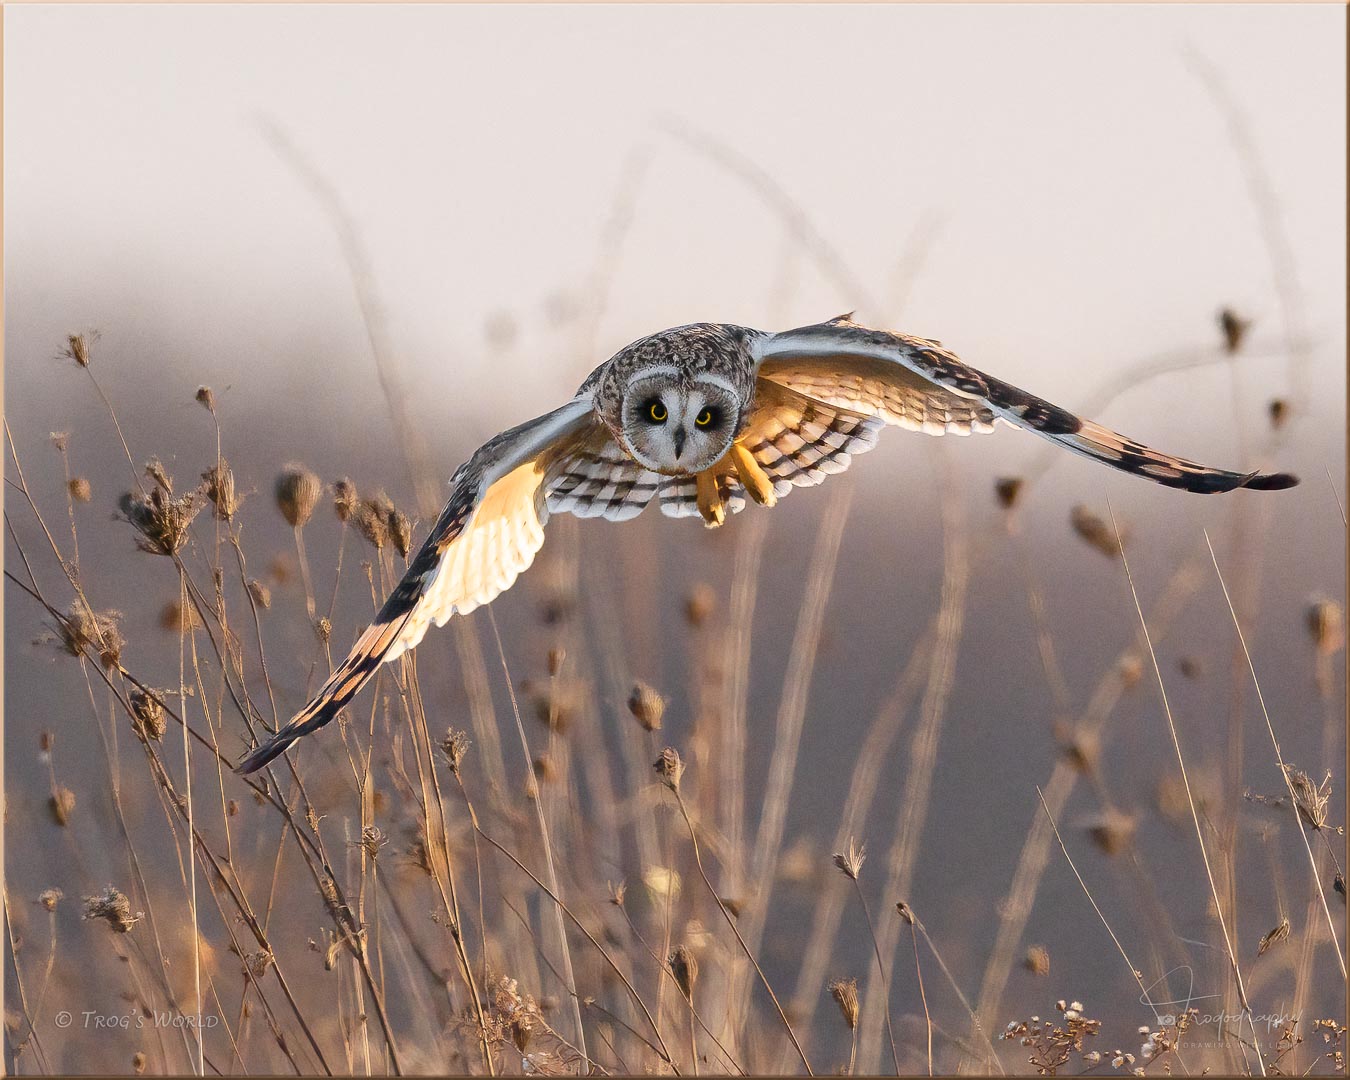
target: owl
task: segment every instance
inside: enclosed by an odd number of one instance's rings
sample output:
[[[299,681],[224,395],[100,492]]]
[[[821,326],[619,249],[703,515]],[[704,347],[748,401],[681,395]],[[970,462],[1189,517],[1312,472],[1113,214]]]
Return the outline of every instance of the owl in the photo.
[[[544,540],[544,527],[551,512],[627,521],[655,500],[669,517],[698,517],[714,528],[751,501],[769,507],[796,487],[813,487],[874,445],[882,428],[891,425],[935,435],[990,432],[999,421],[1034,433],[1080,455],[1169,487],[1200,493],[1283,489],[1298,483],[1291,475],[1227,472],[1156,451],[967,365],[935,340],[868,328],[845,317],[776,334],[728,324],[693,324],[655,333],[623,348],[586,378],[575,396],[561,407],[493,437],[452,475],[448,502],[399,583],[346,658],[298,715],[238,764],[242,774],[261,768],[301,737],[329,723],[384,664],[418,645],[428,628],[494,600],[529,566]]]

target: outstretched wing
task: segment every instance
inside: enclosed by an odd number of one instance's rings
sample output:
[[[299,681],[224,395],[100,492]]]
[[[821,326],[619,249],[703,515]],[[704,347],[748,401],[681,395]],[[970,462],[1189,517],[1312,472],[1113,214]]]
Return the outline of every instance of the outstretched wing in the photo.
[[[989,430],[994,418],[1031,431],[1072,451],[1163,485],[1200,493],[1224,492],[1243,487],[1272,490],[1291,487],[1299,481],[1289,474],[1238,473],[1217,469],[1157,451],[972,368],[934,341],[860,326],[847,317],[767,336],[758,343],[761,379],[777,381],[805,393],[897,424],[935,433]]]
[[[236,767],[239,773],[250,773],[264,766],[299,738],[329,723],[373,675],[379,666],[418,644],[431,623],[441,627],[452,615],[466,613],[491,600],[510,587],[540,549],[548,511],[546,492],[551,479],[566,472],[573,455],[597,444],[601,427],[588,397],[579,397],[561,408],[501,434],[486,443],[453,475],[449,500],[400,582],[347,656],[305,708]]]

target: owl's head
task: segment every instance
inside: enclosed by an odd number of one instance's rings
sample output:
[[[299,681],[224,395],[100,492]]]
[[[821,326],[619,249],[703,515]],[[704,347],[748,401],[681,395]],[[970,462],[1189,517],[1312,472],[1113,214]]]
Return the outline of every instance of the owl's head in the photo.
[[[709,373],[682,377],[674,369],[648,371],[631,379],[624,390],[620,413],[620,436],[635,459],[645,467],[664,474],[689,475],[714,465],[730,448],[740,422],[740,399],[729,382]]]

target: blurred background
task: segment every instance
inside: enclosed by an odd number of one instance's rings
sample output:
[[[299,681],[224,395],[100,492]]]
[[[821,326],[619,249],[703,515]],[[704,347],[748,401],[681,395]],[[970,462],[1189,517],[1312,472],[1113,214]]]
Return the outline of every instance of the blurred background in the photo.
[[[540,677],[553,636],[567,634],[623,812],[660,802],[648,777],[625,770],[648,746],[623,704],[636,678],[667,697],[662,740],[680,748],[720,846],[712,860],[722,894],[747,898],[758,954],[820,1070],[848,1061],[850,1037],[802,960],[825,896],[855,902],[829,857],[845,827],[872,853],[862,884],[883,940],[901,1065],[924,1068],[926,1021],[897,900],[911,903],[989,1034],[1076,997],[1104,1022],[1103,1053],[1155,1019],[1045,828],[1036,789],[1054,786],[1059,830],[1106,916],[1151,980],[1186,966],[1198,996],[1231,994],[1224,949],[1160,699],[1120,560],[1082,539],[1114,508],[1146,617],[1188,583],[1157,653],[1193,783],[1204,787],[1205,831],[1256,1013],[1344,1022],[1344,988],[1293,817],[1252,798],[1285,792],[1203,533],[1223,566],[1286,761],[1333,783],[1330,825],[1344,822],[1344,654],[1324,626],[1345,598],[1346,16],[1341,6],[22,6],[5,11],[5,402],[9,433],[6,566],[28,553],[49,602],[65,611],[74,595],[16,487],[14,462],[61,545],[70,540],[57,431],[92,500],[76,505],[81,573],[96,608],[122,612],[123,664],[153,686],[178,685],[177,578],[170,563],[140,555],[116,508],[133,475],[96,388],[61,350],[82,333],[137,465],[155,455],[185,489],[216,460],[216,429],[193,395],[209,385],[247,515],[250,569],[274,594],[264,617],[278,709],[302,706],[318,661],[290,528],[272,506],[273,479],[288,460],[387,494],[426,530],[405,446],[441,479],[491,434],[558,405],[597,364],[636,336],[704,319],[777,329],[856,310],[858,320],[939,339],[974,365],[1160,448],[1224,467],[1288,469],[1304,479],[1292,492],[1198,498],[1129,479],[1014,431],[943,441],[895,430],[844,476],[711,532],[649,512],[630,524],[555,522],[538,565],[495,607],[514,681]],[[9,1065],[19,1071],[129,1067],[139,1051],[161,1072],[186,1069],[183,1046],[153,1049],[134,1033],[54,1029],[53,1010],[110,1010],[126,976],[78,899],[116,881],[141,908],[108,802],[118,776],[165,926],[184,902],[165,822],[139,759],[109,767],[80,664],[48,643],[53,618],[6,581],[6,889],[26,1007],[55,955],[37,1016],[6,1015]],[[760,989],[714,973],[739,954],[688,863],[683,915],[709,935],[704,982],[743,1028],[728,1035],[759,1069],[799,1068]],[[972,1036],[968,1012],[927,953],[924,967],[941,1068],[1028,1070],[1026,1047]],[[890,1070],[871,938],[851,919],[827,947],[828,971],[865,987],[858,1068]],[[646,827],[621,825],[568,880],[576,904],[608,920],[601,880],[645,879]],[[447,628],[418,651],[438,708],[431,727],[465,726],[464,640]],[[564,773],[551,796],[558,859],[579,858],[603,784]],[[527,777],[485,612],[467,619],[481,643],[510,791]],[[522,939],[500,945],[493,962],[568,1020],[560,980]],[[844,821],[864,737],[889,706],[897,715],[866,815]],[[370,615],[371,596],[349,536],[332,637],[343,650]],[[311,881],[278,920],[293,933],[292,970],[324,974],[303,943],[326,918]],[[332,591],[341,533],[325,499],[305,536],[318,594]],[[390,1002],[422,1069],[455,1066],[409,1005]],[[909,665],[944,597],[959,627],[941,663]],[[275,810],[246,806],[260,824],[252,884],[266,894],[276,845]],[[360,801],[348,775],[315,796],[339,837]],[[725,799],[724,725],[745,736],[739,799]],[[786,815],[765,865],[751,859],[767,799]],[[1234,1042],[1192,1033],[1199,1063],[1240,1067]],[[498,832],[538,858],[533,819],[501,812]],[[1346,930],[1326,845],[1314,838],[1338,939]],[[307,753],[311,770],[336,769],[341,749],[330,731]],[[576,616],[541,625],[568,574]],[[232,759],[248,742],[226,707],[219,746]],[[527,914],[549,950],[550,907],[533,893]],[[241,798],[242,784],[206,778],[199,799]],[[1257,941],[1288,915],[1292,936],[1257,958]],[[1010,510],[994,496],[998,478],[1028,481]],[[49,920],[46,912],[33,901],[50,886],[67,895]],[[1115,679],[1120,697],[1099,725],[1102,687]],[[711,605],[706,624],[688,625],[695,592]],[[52,813],[55,789],[74,794],[73,813]],[[837,551],[819,538],[847,512]],[[663,905],[634,899],[640,925]],[[263,1046],[253,1068],[286,1066]],[[95,716],[114,723],[95,680]],[[304,986],[323,1013],[325,983]]]

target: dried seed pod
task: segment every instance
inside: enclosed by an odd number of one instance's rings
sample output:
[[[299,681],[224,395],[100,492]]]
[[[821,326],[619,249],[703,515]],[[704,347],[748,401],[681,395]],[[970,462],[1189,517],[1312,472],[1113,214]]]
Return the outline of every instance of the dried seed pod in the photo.
[[[681,780],[685,767],[677,750],[672,747],[665,747],[653,766],[664,785],[678,793]]]
[[[91,353],[90,348],[93,342],[97,340],[97,333],[88,334],[71,334],[67,336],[66,346],[61,353],[63,357],[72,360],[83,368],[88,368],[91,360]]]
[[[258,579],[250,579],[247,586],[251,597],[256,605],[265,610],[270,608],[272,599],[270,587]]]
[[[194,399],[210,412],[215,413],[215,402],[214,395],[210,387],[203,385],[197,389]]]
[[[640,681],[634,684],[627,701],[628,709],[645,731],[661,730],[662,720],[665,709],[665,701],[661,694],[646,683]]]
[[[1268,405],[1268,414],[1270,423],[1273,430],[1280,430],[1288,419],[1289,405],[1284,399],[1276,398],[1271,400]]]
[[[120,612],[110,610],[101,613],[92,611],[83,600],[76,599],[57,625],[61,647],[72,656],[81,656],[86,648],[97,654],[106,670],[119,666],[121,652],[126,643],[119,626],[122,616]]]
[[[1306,619],[1308,630],[1319,653],[1323,655],[1333,655],[1343,647],[1345,642],[1344,629],[1344,612],[1340,605],[1327,597],[1317,597],[1308,609]]]
[[[688,622],[695,627],[703,625],[716,609],[717,595],[713,587],[705,583],[698,583],[691,591],[686,599],[685,606],[685,616]]]
[[[71,498],[77,502],[88,504],[92,498],[92,489],[89,480],[83,477],[75,477],[69,480],[67,487]]]
[[[373,498],[360,500],[351,516],[350,522],[367,541],[379,551],[390,541],[389,526],[389,511],[392,507],[382,492]]]
[[[48,808],[55,823],[59,826],[65,827],[74,811],[76,804],[76,797],[73,791],[64,787],[58,787],[48,799]]]
[[[61,889],[55,887],[46,889],[39,894],[38,901],[44,909],[50,912],[54,911],[59,902],[65,897]]]
[[[1087,828],[1088,834],[1101,850],[1108,855],[1116,855],[1127,849],[1132,842],[1137,824],[1134,818],[1115,809],[1108,809],[1099,815]]]
[[[1025,481],[1019,477],[1004,477],[996,480],[995,485],[995,494],[1000,505],[1005,509],[1012,509],[1017,502]]]
[[[390,536],[400,556],[406,558],[411,550],[412,536],[410,519],[403,513],[391,507],[388,516],[388,527]]]
[[[1258,947],[1258,956],[1262,955],[1273,945],[1290,937],[1291,925],[1287,916],[1282,919],[1280,923],[1261,937]]]
[[[827,990],[838,1006],[842,1017],[850,1031],[855,1031],[858,1026],[860,1011],[857,980],[851,979],[835,979],[828,984]]]
[[[1050,955],[1044,945],[1032,945],[1027,950],[1023,963],[1024,967],[1034,975],[1043,976],[1048,975],[1050,971]]]
[[[173,498],[171,487],[167,486],[168,477],[163,475],[163,481],[146,495],[128,492],[120,497],[119,506],[125,518],[142,536],[137,542],[139,548],[147,553],[168,556],[175,556],[187,541],[191,524],[204,505],[204,497],[200,491],[189,491],[179,498]]]
[[[1233,354],[1239,350],[1251,325],[1251,320],[1240,317],[1232,308],[1224,307],[1219,314],[1219,324],[1224,340],[1225,348],[1228,353]]]
[[[163,692],[150,693],[139,689],[133,689],[129,696],[133,716],[132,721],[133,730],[142,741],[162,741],[166,729],[165,710],[161,699]]]
[[[1306,773],[1289,764],[1284,764],[1284,770],[1293,793],[1296,808],[1306,824],[1314,830],[1320,830],[1327,825],[1329,803],[1332,792],[1330,771],[1328,771],[1321,785],[1316,785]]]
[[[450,728],[440,744],[440,748],[452,773],[457,776],[470,747],[470,740],[467,732],[461,729]]]
[[[302,528],[309,520],[322,492],[322,484],[318,477],[301,463],[291,462],[284,466],[275,483],[275,496],[278,507],[286,521],[294,528]]]
[[[846,852],[833,853],[833,862],[840,871],[851,880],[857,881],[866,857],[865,845],[855,845],[854,839],[850,836]]]
[[[356,510],[359,501],[356,487],[349,478],[343,477],[333,483],[334,509],[340,521],[346,522]]]
[[[102,893],[84,898],[85,908],[84,919],[104,919],[113,931],[124,934],[129,932],[144,915],[140,912],[132,913],[131,904],[127,896],[111,885],[107,885]]]
[[[219,519],[228,522],[232,520],[239,506],[239,501],[236,494],[235,477],[227,461],[222,458],[218,464],[211,467],[200,475],[204,483],[206,495],[213,505],[215,516]]]
[[[696,957],[686,945],[680,944],[671,951],[668,957],[668,963],[677,985],[687,1001],[692,1002],[693,994],[699,968]]]
[[[1071,511],[1071,525],[1076,533],[1093,548],[1109,558],[1118,558],[1121,553],[1121,542],[1127,533],[1122,527],[1121,536],[1117,537],[1115,530],[1103,519],[1083,505],[1075,505]]]

